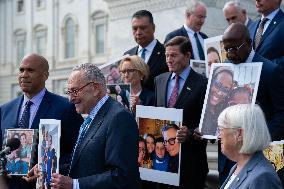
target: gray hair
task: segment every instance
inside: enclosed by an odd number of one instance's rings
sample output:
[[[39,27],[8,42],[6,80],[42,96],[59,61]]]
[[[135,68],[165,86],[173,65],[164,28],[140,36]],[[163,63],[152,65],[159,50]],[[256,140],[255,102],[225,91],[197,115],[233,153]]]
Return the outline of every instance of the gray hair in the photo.
[[[252,154],[258,151],[261,151],[268,147],[269,143],[270,143],[271,139],[267,125],[265,120],[264,113],[258,105],[244,104],[239,104],[237,105],[231,106],[227,108],[219,115],[218,120],[218,125],[227,128],[240,128],[244,131],[243,139],[243,143],[239,153],[246,154]]]
[[[106,89],[106,81],[104,76],[100,69],[95,65],[91,63],[86,63],[78,65],[73,68],[73,71],[84,71],[85,73],[86,78],[88,82],[90,82],[94,81],[100,83],[103,88]]]
[[[226,9],[231,6],[234,6],[239,12],[246,11],[245,6],[244,8],[244,4],[237,0],[233,0],[233,1],[226,2],[226,3],[223,8],[223,12],[225,12]]]
[[[186,16],[188,14],[192,14],[195,10],[198,5],[200,5],[204,7],[206,7],[206,6],[203,2],[194,0],[190,1],[188,1],[187,6],[187,8],[185,12]]]

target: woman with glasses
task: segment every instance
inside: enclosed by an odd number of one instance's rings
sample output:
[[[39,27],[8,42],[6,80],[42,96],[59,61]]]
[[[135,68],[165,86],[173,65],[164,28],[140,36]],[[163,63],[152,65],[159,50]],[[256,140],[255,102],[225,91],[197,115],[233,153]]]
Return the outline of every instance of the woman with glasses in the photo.
[[[221,189],[235,189],[239,188],[256,189],[280,189],[282,188],[280,180],[273,167],[269,161],[264,157],[263,150],[268,147],[270,140],[270,136],[263,112],[258,105],[244,104],[239,104],[227,108],[222,112],[218,118],[218,137],[221,142],[221,151],[230,159],[236,163],[232,168],[227,178],[221,187]]]
[[[229,68],[231,67],[219,67],[214,70],[211,82],[210,89],[206,106],[205,114],[203,122],[201,131],[203,135],[212,135],[216,136],[217,124],[217,119],[221,111],[225,109],[228,105],[227,101],[231,91],[233,88],[233,71]]]
[[[143,59],[135,55],[133,56],[129,56],[122,60],[120,64],[119,69],[122,79],[124,83],[131,84],[130,105],[131,109],[135,114],[136,110],[136,105],[141,104],[139,105],[152,106],[154,105],[154,93],[142,87],[141,83],[145,81],[148,77],[150,73],[148,65],[145,63]]]

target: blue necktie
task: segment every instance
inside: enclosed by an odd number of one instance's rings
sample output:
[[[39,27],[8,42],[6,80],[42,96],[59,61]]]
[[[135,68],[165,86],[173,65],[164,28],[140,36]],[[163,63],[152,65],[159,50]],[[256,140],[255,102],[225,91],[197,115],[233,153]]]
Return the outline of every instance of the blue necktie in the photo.
[[[71,164],[72,166],[74,156],[76,151],[78,147],[82,141],[88,129],[88,126],[92,120],[91,117],[88,116],[88,118],[87,116],[80,128],[78,137],[72,153],[70,167],[69,172],[70,174]]]
[[[29,128],[30,112],[30,106],[34,103],[31,101],[27,101],[25,105],[25,108],[23,112],[19,123],[19,127],[22,128],[26,129]]]
[[[198,50],[200,60],[205,60],[205,58],[203,48],[198,37],[197,33],[194,33],[194,35],[196,42]]]
[[[145,48],[142,49],[141,57],[145,62],[145,52],[148,50]]]

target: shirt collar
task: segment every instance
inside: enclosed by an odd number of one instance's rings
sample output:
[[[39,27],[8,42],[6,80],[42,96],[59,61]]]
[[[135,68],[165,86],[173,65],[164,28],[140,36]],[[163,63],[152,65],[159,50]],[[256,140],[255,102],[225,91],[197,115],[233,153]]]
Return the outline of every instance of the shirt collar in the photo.
[[[246,61],[244,62],[247,63],[251,63],[255,54],[255,51],[252,49]]]
[[[89,114],[89,117],[93,120],[96,115],[101,108],[105,103],[109,97],[110,96],[106,95],[104,97],[99,100],[99,101],[91,111]]]
[[[179,77],[183,79],[185,81],[187,78],[190,72],[190,66],[188,66],[181,72],[183,73],[179,74]],[[171,76],[171,80],[175,78],[176,74],[176,73],[173,72]]]
[[[247,17],[246,18],[245,25],[246,27],[249,21],[249,18]]]
[[[46,90],[46,88],[43,88],[42,90],[33,97],[30,99],[25,95],[24,94],[24,98],[23,105],[25,105],[27,101],[30,101],[34,103],[32,104],[38,104],[38,102],[40,102],[43,98],[45,94]]]
[[[267,16],[265,17],[269,19],[269,21],[273,20],[273,19],[280,9],[279,7],[278,9],[276,9]],[[261,21],[264,17],[262,14]]]
[[[155,38],[148,46],[144,47],[148,52],[152,52],[155,46],[156,46],[157,41]],[[138,52],[142,51],[143,47],[139,45],[138,50]]]
[[[194,31],[189,27],[185,24],[184,23],[184,27],[188,34],[192,35],[193,37],[195,32],[196,33],[199,34],[199,32],[196,32]]]

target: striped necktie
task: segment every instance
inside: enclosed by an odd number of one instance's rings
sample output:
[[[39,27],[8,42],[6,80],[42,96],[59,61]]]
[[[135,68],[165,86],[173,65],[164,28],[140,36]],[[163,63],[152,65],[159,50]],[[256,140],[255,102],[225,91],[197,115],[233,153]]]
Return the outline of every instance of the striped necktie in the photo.
[[[270,19],[267,18],[263,18],[260,23],[255,36],[254,47],[255,50],[258,46],[261,39],[264,28],[265,23]]]
[[[19,123],[19,127],[22,128],[27,129],[29,128],[30,114],[30,108],[33,103],[33,102],[29,100],[29,101],[26,102],[24,111],[23,112]]]
[[[88,129],[89,125],[92,120],[91,117],[88,116],[88,118],[87,116],[80,128],[79,133],[75,146],[74,146],[71,158],[70,168],[69,169],[69,174],[70,172],[72,163],[73,163],[74,156],[76,152],[76,150],[77,150],[85,135]]]
[[[168,102],[168,106],[169,108],[173,108],[176,102],[178,97],[179,87],[179,78],[180,78],[177,74],[175,77],[175,84],[172,92]]]

